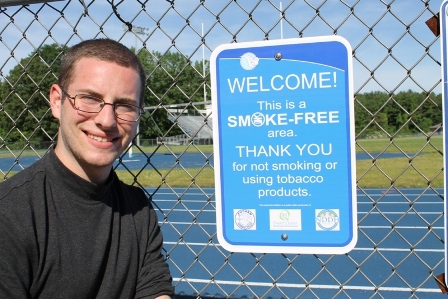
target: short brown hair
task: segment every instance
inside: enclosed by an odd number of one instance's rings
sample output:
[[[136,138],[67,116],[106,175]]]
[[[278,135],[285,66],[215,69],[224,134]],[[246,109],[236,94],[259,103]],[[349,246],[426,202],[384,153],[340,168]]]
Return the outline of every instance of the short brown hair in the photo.
[[[130,49],[118,42],[110,39],[93,39],[84,41],[71,47],[65,55],[62,60],[59,73],[58,84],[63,88],[67,88],[73,78],[73,72],[76,62],[83,58],[94,58],[103,61],[112,62],[124,67],[131,67],[138,72],[140,79],[140,96],[139,101],[141,106],[144,100],[144,93],[146,81],[146,77],[144,69],[139,59]]]

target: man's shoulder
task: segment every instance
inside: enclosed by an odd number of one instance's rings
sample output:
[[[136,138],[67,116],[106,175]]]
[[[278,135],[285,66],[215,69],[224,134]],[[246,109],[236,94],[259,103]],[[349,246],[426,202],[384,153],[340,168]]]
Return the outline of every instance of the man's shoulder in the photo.
[[[0,182],[0,201],[4,200],[3,199],[13,195],[14,197],[28,193],[31,194],[36,191],[36,189],[45,179],[46,174],[44,168],[38,160],[37,162],[2,182]]]
[[[145,193],[143,188],[138,186],[131,185],[124,182],[119,178],[116,172],[114,172],[113,188],[117,190],[121,190],[120,193],[124,193],[123,195],[130,198],[134,198],[137,200],[143,201],[148,200],[148,198]]]
[[[129,196],[134,197],[140,200],[146,200],[148,199],[143,190],[141,187],[131,185],[127,184],[122,181],[117,177],[116,181],[120,186]]]
[[[30,233],[21,229],[33,227],[35,218],[32,215],[40,214],[44,206],[42,202],[45,192],[43,187],[47,178],[43,167],[37,167],[36,163],[21,171],[0,184],[0,230],[9,229],[15,229],[23,235]]]
[[[121,200],[124,200],[123,203],[126,202],[126,206],[131,209],[134,215],[139,211],[148,211],[148,208],[153,209],[149,196],[145,192],[143,188],[138,186],[129,185],[125,183],[118,179],[117,178],[117,183],[118,183],[122,192],[122,196]]]

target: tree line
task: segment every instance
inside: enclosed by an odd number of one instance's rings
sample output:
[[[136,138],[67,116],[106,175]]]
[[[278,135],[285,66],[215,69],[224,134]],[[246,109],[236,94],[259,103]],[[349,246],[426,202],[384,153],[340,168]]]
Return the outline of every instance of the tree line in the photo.
[[[51,85],[57,81],[61,59],[68,48],[55,44],[45,45],[31,53],[20,61],[3,79],[0,83],[0,148],[2,143],[24,142],[25,139],[31,142],[54,141],[57,133],[58,126],[49,109],[48,93]],[[166,106],[176,104],[199,102],[204,100],[203,94],[204,84],[209,88],[209,76],[203,76],[203,61],[192,62],[180,53],[168,52],[149,51],[143,48],[138,51],[138,55],[147,73],[147,82],[144,101],[146,107],[154,107],[146,112],[140,122],[140,138],[149,139],[163,135],[172,136],[183,132],[168,119]],[[182,108],[191,113],[197,113],[196,108],[204,109],[204,107],[190,105]],[[209,74],[209,62],[205,61],[205,73]]]
[[[393,94],[388,94],[384,92],[370,92],[356,95],[355,100],[355,131],[359,138],[363,138],[375,136],[400,135],[406,135],[424,133],[430,132],[432,126],[438,125],[442,123],[443,116],[442,109],[442,94],[420,92],[420,93],[409,90]]]
[[[56,82],[61,59],[68,48],[55,44],[49,44],[37,49],[24,58],[5,76],[1,74],[3,78],[0,82],[0,148],[4,143],[54,141],[58,126],[49,109],[48,92],[51,85]],[[209,94],[210,81],[209,70],[209,61],[197,61],[193,62],[180,53],[151,51],[144,48],[138,51],[138,55],[147,73],[147,83],[145,93],[145,107],[151,107],[140,121],[140,138],[145,139],[181,134],[182,130],[168,119],[168,105],[200,102],[204,100],[204,83]],[[433,93],[429,94],[406,91],[391,95],[383,92],[371,92],[355,95],[355,122],[356,134],[362,137],[399,133],[404,134],[428,132],[430,127],[442,122],[442,95]],[[180,110],[185,109],[191,114],[198,114],[198,109],[205,109],[199,105],[190,105],[185,107],[179,107]],[[206,76],[202,75],[204,67]]]

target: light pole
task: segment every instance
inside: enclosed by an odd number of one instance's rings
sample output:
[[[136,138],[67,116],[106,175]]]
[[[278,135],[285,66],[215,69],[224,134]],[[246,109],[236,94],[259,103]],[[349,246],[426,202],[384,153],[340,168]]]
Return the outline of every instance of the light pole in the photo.
[[[132,26],[132,27],[131,31],[126,24],[123,24],[122,27],[125,33],[127,32],[131,32],[134,33],[135,37],[135,44],[134,53],[137,54],[137,44],[138,40],[137,35],[149,35],[149,34],[145,32],[149,30],[149,28],[137,26]]]
[[[282,3],[281,1],[279,5],[280,9],[280,16],[281,18],[280,23],[281,39],[283,39],[283,23],[282,8]]]
[[[149,30],[149,28],[137,26],[132,26],[131,30],[129,30],[129,27],[125,24],[124,23],[122,27],[126,34],[128,31],[134,33],[135,37],[135,45],[134,52],[137,56],[138,51],[137,50],[137,44],[138,40],[137,35],[149,35],[149,34],[145,32]],[[140,134],[139,125],[138,123],[137,132],[137,146],[140,146]],[[130,148],[129,154],[130,158],[132,155],[132,144]]]
[[[204,104],[206,101],[206,92],[205,75],[205,49],[204,30],[204,24],[202,23],[201,27],[202,49],[202,59],[203,73],[204,83],[203,90]]]

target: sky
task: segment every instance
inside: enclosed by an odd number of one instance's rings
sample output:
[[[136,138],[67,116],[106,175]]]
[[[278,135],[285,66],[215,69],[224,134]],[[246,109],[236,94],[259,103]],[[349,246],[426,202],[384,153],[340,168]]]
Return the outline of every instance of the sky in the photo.
[[[148,49],[161,52],[178,51],[193,60],[210,59],[211,52],[220,44],[291,38],[321,36],[336,34],[345,38],[354,52],[354,92],[386,91],[395,92],[408,90],[441,92],[440,40],[430,31],[425,22],[440,10],[443,0],[239,0],[174,0],[172,4],[165,0],[148,0],[142,11],[142,4],[136,0],[95,0],[54,1],[47,4],[32,4],[25,7],[15,6],[0,9],[0,70],[3,77],[21,60],[41,45],[55,43],[70,46],[84,39],[107,37],[120,41],[130,47],[141,48],[144,44]],[[131,33],[123,28],[123,20],[143,29],[142,35]],[[111,2],[116,5],[116,15],[112,9]],[[282,11],[285,18],[280,18]],[[201,41],[204,36],[205,46]]]

